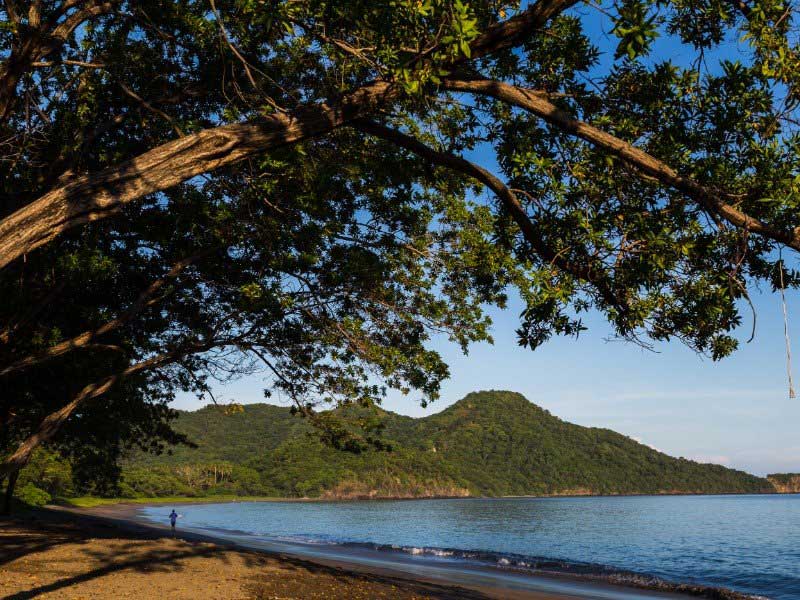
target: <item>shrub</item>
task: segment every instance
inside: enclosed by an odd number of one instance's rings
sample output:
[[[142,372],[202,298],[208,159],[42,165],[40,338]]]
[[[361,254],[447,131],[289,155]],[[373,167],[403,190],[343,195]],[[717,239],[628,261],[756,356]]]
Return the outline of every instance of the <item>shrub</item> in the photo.
[[[32,483],[29,482],[19,489],[16,495],[20,501],[31,506],[40,507],[50,502],[52,498],[47,492],[37,487]]]
[[[29,483],[44,491],[50,496],[71,496],[74,492],[72,467],[69,461],[55,451],[40,447],[36,449],[29,463],[21,470],[17,486],[23,488]]]

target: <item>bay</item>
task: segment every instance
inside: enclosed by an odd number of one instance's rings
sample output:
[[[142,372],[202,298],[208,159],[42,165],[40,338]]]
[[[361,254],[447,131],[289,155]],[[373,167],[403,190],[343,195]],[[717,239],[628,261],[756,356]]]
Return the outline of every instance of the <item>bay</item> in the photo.
[[[386,552],[402,552],[418,556],[485,563],[498,567],[606,575],[618,573],[658,578],[666,581],[720,587],[781,600],[800,599],[800,495],[730,495],[722,496],[665,496],[463,499],[327,502],[255,502],[181,505],[181,527],[241,532],[268,539],[318,544],[358,546]],[[145,518],[165,522],[169,509],[161,505],[143,508]]]

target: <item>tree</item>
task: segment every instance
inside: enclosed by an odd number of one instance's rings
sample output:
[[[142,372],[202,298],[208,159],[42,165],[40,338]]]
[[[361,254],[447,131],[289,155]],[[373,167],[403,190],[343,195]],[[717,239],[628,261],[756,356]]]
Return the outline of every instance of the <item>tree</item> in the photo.
[[[0,474],[19,469],[39,443],[57,439],[66,423],[118,389],[166,399],[179,388],[207,391],[206,378],[233,376],[260,364],[309,416],[313,399],[372,401],[382,393],[368,378],[373,371],[390,385],[434,398],[447,367],[424,346],[430,331],[443,330],[463,346],[488,336],[482,304],[504,304],[507,289],[514,286],[527,304],[519,330],[520,344],[535,348],[554,334],[578,334],[586,310],[602,311],[620,336],[643,344],[676,338],[716,359],[733,352],[749,285],[797,286],[800,280],[781,255],[798,250],[797,54],[792,6],[773,0],[746,3],[705,0],[576,4],[575,0],[539,0],[524,7],[494,0],[302,1],[36,1],[26,4],[8,0],[0,46],[0,125],[5,146],[0,203],[0,286],[6,300],[0,316],[0,377],[4,378],[4,447],[15,448]],[[603,53],[590,23],[605,18],[619,44]],[[679,45],[686,59],[678,65],[660,56],[660,39]],[[40,377],[45,368],[73,387],[65,399]],[[490,169],[467,158],[471,152],[487,156]]]

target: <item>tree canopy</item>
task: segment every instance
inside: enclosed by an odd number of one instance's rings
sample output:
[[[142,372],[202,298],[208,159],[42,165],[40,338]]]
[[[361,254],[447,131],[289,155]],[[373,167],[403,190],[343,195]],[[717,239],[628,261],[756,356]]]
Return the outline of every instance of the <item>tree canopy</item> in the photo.
[[[583,329],[582,315],[591,310],[602,312],[620,337],[644,344],[676,338],[717,360],[734,351],[752,286],[797,287],[800,279],[791,265],[800,246],[797,114],[800,72],[794,6],[782,0],[589,1],[543,0],[522,4],[497,0],[292,1],[220,0],[7,0],[0,12],[0,382],[0,453],[8,455],[0,474],[15,472],[42,442],[90,448],[111,463],[123,447],[175,441],[168,402],[177,390],[208,391],[207,379],[233,377],[259,367],[310,416],[315,400],[371,402],[383,393],[376,381],[433,399],[448,368],[425,343],[435,331],[464,346],[489,337],[485,305],[504,305],[510,289],[526,303],[518,332],[521,345],[536,348],[554,334],[575,335]],[[353,432],[327,424],[346,439]]]

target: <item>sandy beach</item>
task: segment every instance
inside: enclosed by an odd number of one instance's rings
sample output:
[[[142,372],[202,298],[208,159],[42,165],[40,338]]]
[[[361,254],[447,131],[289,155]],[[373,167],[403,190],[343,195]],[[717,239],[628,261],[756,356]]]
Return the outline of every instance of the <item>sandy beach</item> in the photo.
[[[374,598],[421,599],[480,599],[503,598],[522,600],[609,598],[613,599],[684,598],[688,596],[570,579],[528,576],[523,579],[494,580],[457,573],[445,573],[378,564],[355,556],[350,559],[323,557],[309,558],[286,553],[247,548],[223,538],[185,530],[174,540],[165,527],[145,523],[137,517],[137,506],[114,505],[87,509],[51,509],[0,521],[0,597],[8,599],[39,598],[147,598],[196,600],[200,598],[237,599]]]
[[[282,556],[236,549],[205,541],[164,538],[162,532],[128,531],[93,520],[71,518],[67,515],[43,511],[31,517],[0,521],[0,597],[7,599],[42,598],[94,599],[103,598],[154,598],[175,600],[222,599],[268,599],[321,598],[475,599],[491,597],[461,589],[371,574],[361,574]]]

